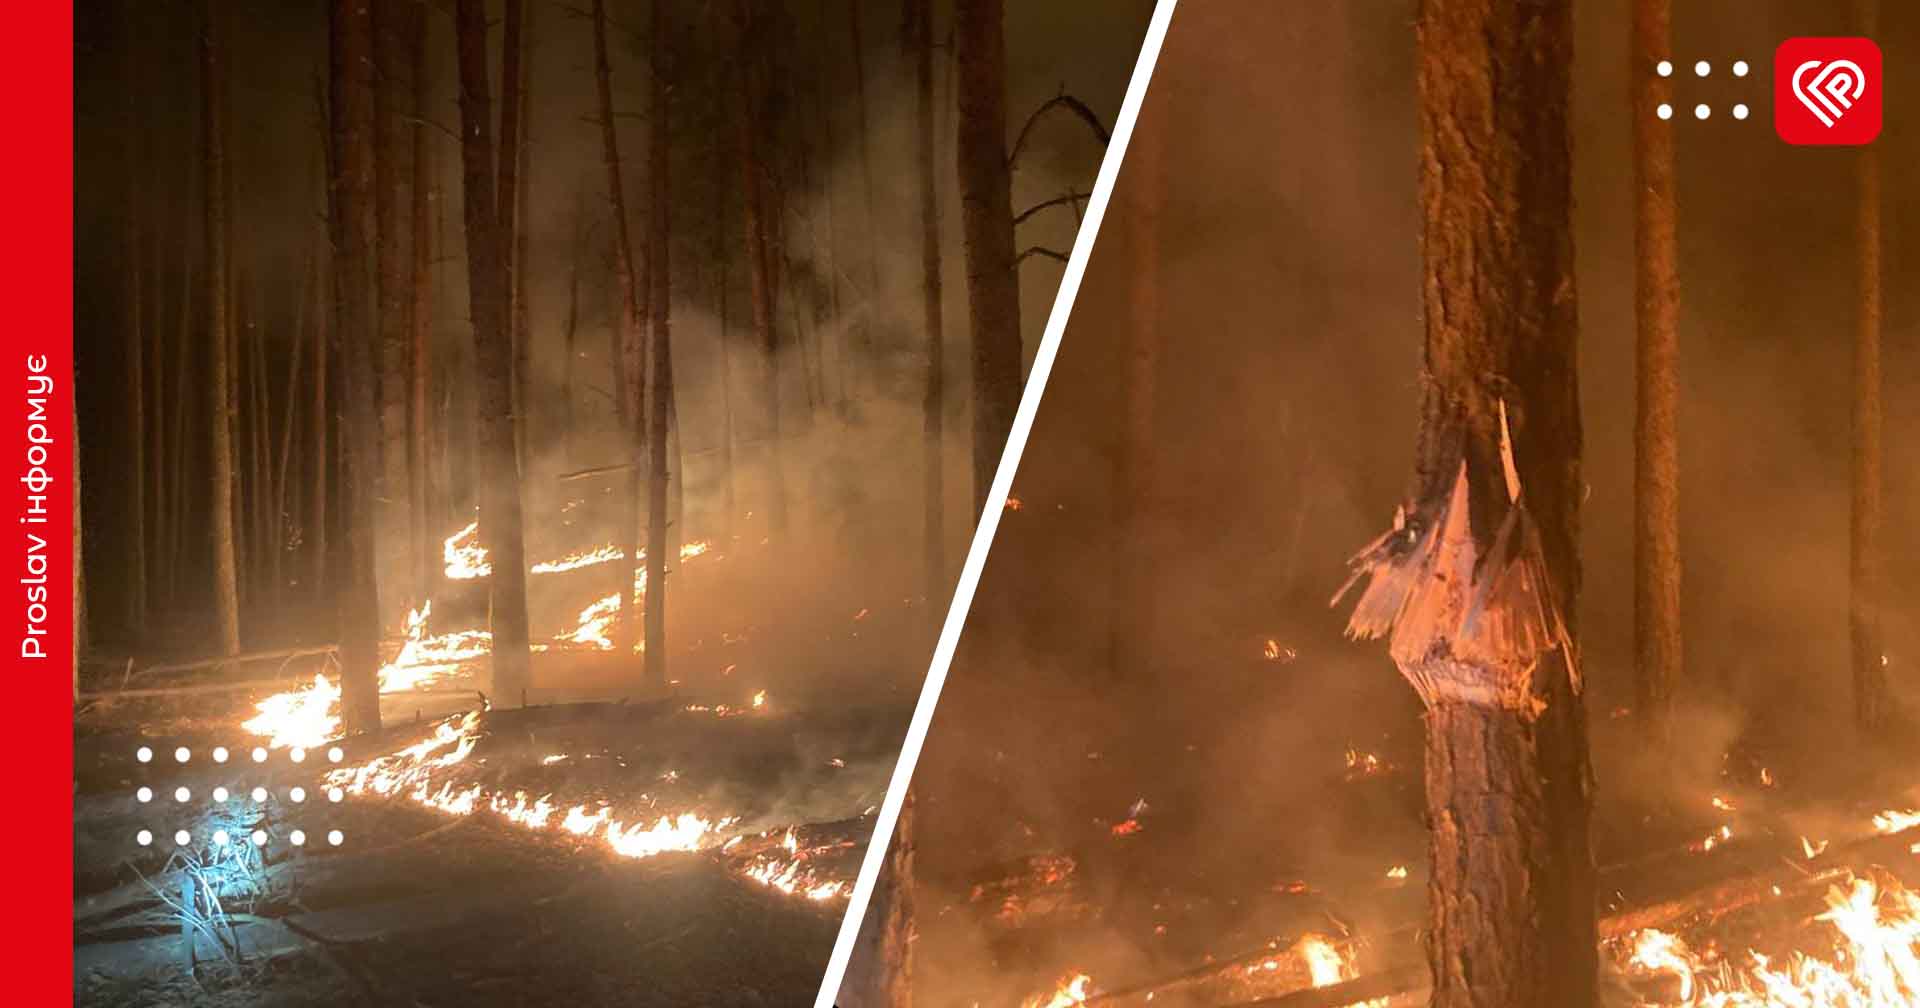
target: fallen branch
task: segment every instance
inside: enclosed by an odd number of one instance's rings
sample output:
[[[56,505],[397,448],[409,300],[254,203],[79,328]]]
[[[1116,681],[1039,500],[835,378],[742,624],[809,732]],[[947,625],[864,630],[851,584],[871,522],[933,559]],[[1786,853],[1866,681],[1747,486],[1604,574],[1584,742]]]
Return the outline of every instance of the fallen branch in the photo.
[[[147,666],[138,670],[135,677],[143,677],[149,675],[195,670],[203,668],[245,664],[262,661],[281,660],[325,654],[332,654],[337,651],[338,645],[333,643],[245,653],[231,656],[217,656],[181,662],[167,663]]]

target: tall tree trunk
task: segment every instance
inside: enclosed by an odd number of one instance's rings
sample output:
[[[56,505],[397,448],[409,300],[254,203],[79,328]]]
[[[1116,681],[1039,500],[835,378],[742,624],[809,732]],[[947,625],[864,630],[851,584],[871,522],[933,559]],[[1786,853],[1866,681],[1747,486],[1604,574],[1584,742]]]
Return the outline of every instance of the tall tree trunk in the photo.
[[[1572,39],[1571,4],[1510,5],[1489,0],[1424,0],[1418,31],[1425,310],[1425,394],[1412,495],[1392,529],[1354,561],[1371,580],[1348,625],[1353,636],[1390,636],[1392,657],[1426,705],[1426,801],[1431,833],[1428,945],[1435,1008],[1593,1007],[1598,1001],[1594,876],[1589,833],[1591,786],[1581,680],[1572,625],[1579,583],[1577,522],[1581,488],[1568,118]]]
[[[772,274],[774,253],[769,246],[770,210],[767,197],[766,172],[760,149],[760,103],[764,82],[759,75],[757,30],[746,0],[737,0],[736,11],[741,47],[741,73],[744,79],[736,112],[742,182],[741,188],[754,332],[766,356],[768,425],[764,448],[767,460],[769,529],[777,539],[786,536],[788,518],[781,438],[783,406],[779,339],[775,322],[777,285]]]
[[[956,0],[955,48],[958,65],[957,165],[960,185],[972,339],[973,417],[973,487],[976,504],[983,504],[1010,433],[1021,390],[1022,357],[1018,276],[1015,255],[1006,136],[1004,0]]]
[[[525,117],[523,91],[527,45],[525,36],[526,8],[523,0],[505,0],[502,52],[502,87],[500,109],[500,144],[495,198],[508,288],[508,326],[513,345],[513,416],[516,458],[524,464],[525,400],[519,321],[523,307],[520,302],[524,290],[521,230],[527,225],[519,213],[524,203],[523,182],[520,175],[525,143],[520,131]]]
[[[619,541],[626,559],[617,567],[621,606],[615,641],[622,653],[630,653],[640,633],[639,609],[633,582],[640,564],[639,531],[643,470],[644,429],[645,349],[641,328],[645,310],[641,302],[644,278],[636,261],[627,216],[607,48],[605,0],[594,0],[594,49],[603,152],[614,219],[615,260],[621,305],[615,329],[619,335],[619,362],[615,400],[628,450],[628,490]]]
[[[343,371],[338,387],[342,419],[344,478],[343,546],[336,592],[340,646],[343,727],[349,732],[378,732],[381,728],[378,686],[380,617],[376,595],[376,501],[382,444],[375,361],[384,339],[376,320],[375,253],[375,145],[374,22],[366,0],[334,0],[331,9],[331,108],[333,145],[332,210],[336,352]]]
[[[723,219],[727,211],[724,188],[714,210],[712,238],[713,242],[712,260],[717,274],[717,295],[718,305],[716,339],[719,393],[721,401],[719,444],[719,465],[723,479],[722,494],[723,517],[720,532],[723,541],[731,542],[736,510],[735,434],[730,337],[730,306],[729,259]]]
[[[586,253],[584,209],[577,201],[567,275],[568,295],[563,327],[564,356],[563,375],[563,396],[564,412],[562,426],[568,468],[576,467],[580,461],[577,446],[578,433],[577,382],[577,341],[579,314],[579,277],[581,260]]]
[[[482,457],[479,534],[491,557],[492,683],[495,701],[510,706],[523,704],[530,684],[530,651],[520,473],[516,459],[513,418],[513,351],[507,302],[510,288],[503,258],[505,239],[495,198],[484,0],[458,0],[456,16],[462,129],[463,199],[467,235],[469,283],[479,398],[479,450]]]
[[[847,1008],[909,1008],[913,1005],[914,945],[916,932],[915,877],[915,793],[908,789],[849,962],[835,1003]]]
[[[217,0],[203,0],[201,41],[205,237],[207,248],[208,345],[210,349],[207,389],[211,491],[208,505],[212,524],[212,589],[216,620],[215,645],[224,656],[240,652],[239,606],[234,518],[235,485],[230,392],[229,271],[226,191],[224,186],[225,122],[220,100],[224,68],[220,40],[222,35]]]
[[[877,218],[876,191],[866,81],[865,54],[861,19],[866,3],[862,0],[849,0],[850,64],[853,72],[854,100],[857,115],[856,132],[863,188],[866,234],[876,237],[881,233]],[[857,314],[858,322],[849,334],[851,355],[849,374],[855,399],[869,391],[865,376],[871,364],[871,326],[881,300],[877,266],[880,241],[868,240],[865,276],[864,302]]]
[[[375,151],[375,210],[377,233],[377,385],[380,434],[380,480],[376,494],[377,611],[384,622],[390,622],[406,607],[421,604],[408,585],[416,565],[409,553],[412,543],[408,505],[412,498],[407,436],[412,327],[406,315],[411,305],[412,262],[408,247],[412,225],[405,189],[411,177],[411,129],[407,119],[412,97],[410,75],[413,53],[407,34],[408,9],[416,0],[372,0],[374,21]]]
[[[148,486],[147,449],[149,420],[145,400],[146,367],[143,354],[149,339],[148,291],[157,278],[152,271],[153,263],[147,256],[145,222],[138,180],[141,174],[133,169],[144,162],[144,140],[134,96],[139,93],[131,57],[127,69],[128,152],[125,229],[126,277],[127,281],[124,373],[127,416],[125,432],[131,468],[128,509],[128,573],[126,621],[134,641],[144,641],[148,611]]]
[[[516,443],[523,470],[527,467],[527,448],[532,419],[533,360],[529,294],[531,267],[529,236],[532,227],[530,213],[531,118],[533,103],[531,90],[534,13],[537,7],[529,6],[524,15],[521,47],[523,54],[519,103],[521,121],[518,148],[518,176],[515,212],[518,224],[514,232],[513,305],[512,325],[515,351]]]
[[[1881,550],[1883,441],[1881,341],[1882,314],[1881,209],[1881,177],[1878,148],[1870,144],[1857,151],[1858,213],[1856,231],[1858,263],[1858,310],[1853,359],[1853,388],[1850,541],[1850,623],[1851,659],[1856,722],[1863,733],[1873,737],[1884,732],[1892,712],[1882,626],[1884,598],[1884,560]],[[1857,0],[1862,34],[1870,36],[1878,26],[1877,0]]]
[[[667,45],[663,39],[662,0],[650,0],[649,188],[650,192],[648,255],[652,335],[651,356],[651,388],[647,419],[648,497],[647,595],[645,603],[645,668],[653,687],[664,692],[667,687],[666,615],[668,544],[668,438],[670,410],[674,395],[670,330],[671,275],[669,261],[670,239],[669,145],[671,141],[669,91],[666,79]]]
[[[1654,115],[1655,106],[1671,100],[1671,83],[1654,72],[1657,61],[1671,58],[1670,0],[1636,0],[1633,24],[1632,66],[1636,185],[1635,230],[1636,293],[1635,568],[1636,710],[1644,737],[1661,751],[1669,740],[1674,692],[1681,680],[1683,649],[1681,617],[1681,559],[1679,550],[1678,355],[1678,274],[1675,213],[1673,124]]]
[[[432,344],[434,297],[432,206],[437,197],[431,143],[426,120],[431,107],[428,11],[424,0],[416,0],[409,10],[408,39],[412,47],[413,76],[412,103],[411,267],[410,344],[408,419],[411,553],[410,594],[418,600],[430,597],[436,570],[432,416]]]
[[[923,573],[930,630],[937,634],[945,614],[939,602],[950,594],[944,556],[944,371],[945,357],[938,191],[935,157],[936,141],[933,90],[933,0],[904,0],[905,47],[913,66],[915,82],[915,132],[921,239],[922,311],[926,340],[926,368],[922,403],[923,439]]]

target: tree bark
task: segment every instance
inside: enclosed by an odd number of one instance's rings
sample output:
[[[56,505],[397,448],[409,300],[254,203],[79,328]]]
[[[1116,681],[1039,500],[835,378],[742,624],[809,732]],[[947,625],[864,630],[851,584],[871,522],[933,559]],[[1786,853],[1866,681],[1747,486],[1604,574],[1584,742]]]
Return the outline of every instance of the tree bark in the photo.
[[[1014,245],[1006,135],[1004,0],[956,0],[955,46],[958,65],[957,167],[960,185],[972,339],[973,417],[973,487],[976,504],[983,504],[1011,430],[1020,395],[1022,364],[1019,291]]]
[[[1354,560],[1370,580],[1348,627],[1354,636],[1391,636],[1391,655],[1426,705],[1426,800],[1432,834],[1428,953],[1436,1008],[1592,1007],[1598,1003],[1594,876],[1589,834],[1591,779],[1572,614],[1578,593],[1577,522],[1581,490],[1568,115],[1573,34],[1569,3],[1511,5],[1487,0],[1425,0],[1418,29],[1426,364],[1424,404],[1412,495],[1390,531]]]
[[[923,444],[923,573],[929,629],[937,634],[946,614],[940,603],[951,591],[946,574],[944,511],[944,366],[945,358],[942,278],[933,86],[933,10],[931,0],[904,0],[905,47],[913,67],[915,88],[914,123],[921,239],[921,283],[923,328],[926,334],[926,367],[922,400]]]
[[[411,214],[405,191],[412,174],[411,139],[406,111],[412,100],[412,49],[407,45],[406,16],[415,0],[372,0],[374,21],[375,154],[374,197],[377,234],[378,368],[376,379],[380,433],[380,480],[376,493],[377,524],[375,534],[378,610],[384,622],[393,620],[404,608],[421,604],[410,588],[413,563],[409,507],[412,497],[407,422],[409,401],[412,326],[407,316],[412,303]]]
[[[225,158],[225,121],[221,105],[223,56],[220,46],[221,29],[218,0],[203,0],[201,41],[205,238],[207,245],[206,295],[208,299],[209,368],[206,389],[210,433],[209,446],[211,474],[210,510],[216,642],[224,654],[236,654],[240,651],[239,607],[234,517],[234,487],[230,355],[228,230],[226,190],[223,183]]]
[[[462,130],[463,200],[467,236],[469,282],[478,386],[479,449],[482,459],[479,537],[491,554],[490,574],[493,698],[508,707],[523,704],[530,684],[530,653],[520,476],[514,444],[512,350],[507,301],[509,288],[494,188],[484,0],[458,0],[456,14]]]
[[[383,334],[377,329],[374,280],[376,99],[373,75],[374,24],[367,0],[335,0],[331,6],[331,102],[334,174],[331,181],[334,258],[335,323],[333,337],[343,373],[339,388],[342,409],[344,477],[344,543],[337,589],[343,726],[348,732],[379,732],[380,726],[378,682],[380,621],[376,592],[375,496],[380,470],[381,432],[375,381],[375,358]]]
[[[518,100],[520,119],[515,213],[518,224],[514,232],[513,309],[511,320],[515,350],[515,403],[516,443],[523,470],[528,466],[528,443],[532,414],[532,340],[529,296],[531,261],[529,253],[530,213],[531,118],[533,106],[531,87],[534,20],[535,7],[529,6],[524,13],[520,49],[522,53],[521,84]]]
[[[413,63],[412,124],[411,261],[410,348],[408,421],[411,551],[410,594],[417,599],[429,598],[435,581],[436,562],[433,479],[432,389],[433,261],[432,206],[437,197],[431,147],[426,118],[431,110],[427,7],[418,0],[410,8],[408,31]]]
[[[880,232],[877,220],[876,190],[867,93],[864,45],[861,21],[864,0],[849,0],[850,64],[853,74],[856,133],[860,162],[867,234],[876,239]],[[878,276],[879,240],[869,240],[865,274],[864,306],[849,334],[851,357],[849,373],[853,399],[865,396],[870,387],[864,376],[872,363],[870,326],[881,297]]]
[[[125,435],[130,458],[130,498],[128,505],[128,557],[127,624],[134,641],[144,640],[148,613],[148,484],[147,451],[149,420],[145,401],[147,328],[153,323],[148,313],[148,291],[157,279],[147,254],[145,220],[139,190],[139,175],[131,167],[143,163],[146,148],[134,96],[139,93],[131,54],[127,64],[128,162],[125,227],[126,313],[124,374],[127,417]]]
[[[765,441],[769,488],[768,514],[770,530],[776,538],[784,537],[787,529],[787,505],[781,439],[783,405],[779,340],[774,320],[776,291],[768,232],[770,228],[765,169],[760,151],[761,128],[759,106],[764,85],[757,68],[755,28],[747,2],[738,0],[735,7],[740,37],[743,84],[736,111],[742,184],[743,220],[750,278],[752,316],[755,334],[766,356],[767,430]]]
[[[1669,740],[1673,699],[1682,674],[1681,564],[1679,536],[1678,377],[1678,274],[1675,211],[1675,173],[1672,123],[1653,114],[1657,105],[1672,100],[1670,81],[1654,73],[1657,61],[1671,58],[1670,0],[1636,0],[1633,25],[1632,65],[1636,184],[1635,229],[1636,294],[1635,569],[1636,712],[1645,739],[1663,749]]]
[[[653,687],[665,692],[669,680],[666,646],[666,581],[668,557],[668,437],[670,408],[674,397],[670,327],[670,198],[669,179],[670,107],[665,65],[668,47],[663,40],[662,0],[651,0],[650,11],[649,190],[650,194],[648,254],[652,335],[651,356],[651,391],[647,424],[648,496],[647,596],[645,602],[645,669]]]
[[[1856,228],[1858,267],[1858,311],[1854,346],[1850,534],[1850,638],[1855,718],[1860,731],[1871,738],[1884,733],[1892,713],[1882,625],[1885,585],[1884,559],[1880,544],[1883,521],[1883,439],[1881,333],[1882,324],[1881,177],[1878,148],[1870,144],[1857,151],[1858,214]],[[1870,36],[1878,26],[1877,0],[1857,0],[1862,34]]]

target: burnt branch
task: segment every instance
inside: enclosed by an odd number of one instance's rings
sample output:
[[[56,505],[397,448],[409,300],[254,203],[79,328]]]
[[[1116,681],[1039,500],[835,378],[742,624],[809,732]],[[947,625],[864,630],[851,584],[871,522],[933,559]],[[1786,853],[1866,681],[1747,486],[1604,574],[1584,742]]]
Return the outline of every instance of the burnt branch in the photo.
[[[1032,256],[1038,256],[1054,260],[1064,264],[1069,261],[1069,256],[1060,252],[1039,246],[1031,246],[1018,253],[1015,259],[1016,264]]]
[[[1088,193],[1069,192],[1060,196],[1040,202],[1017,214],[1014,219],[1015,226],[1022,224],[1042,211],[1055,206],[1070,205],[1074,210],[1077,218],[1079,211],[1079,204],[1091,198]]]
[[[1105,147],[1111,140],[1110,132],[1101,122],[1093,110],[1080,100],[1063,91],[1040,106],[1026,120],[1009,152],[1007,162],[1010,168],[1015,165],[1037,123],[1050,111],[1057,108],[1070,112],[1085,123],[1100,144]]]

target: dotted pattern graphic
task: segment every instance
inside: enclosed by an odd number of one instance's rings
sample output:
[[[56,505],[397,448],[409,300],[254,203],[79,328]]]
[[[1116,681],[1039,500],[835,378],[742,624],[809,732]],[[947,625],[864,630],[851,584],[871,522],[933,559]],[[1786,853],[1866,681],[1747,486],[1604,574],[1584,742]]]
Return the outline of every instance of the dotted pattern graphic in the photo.
[[[156,791],[155,787],[143,783],[132,794],[137,805],[158,811],[169,806],[188,806],[197,799],[222,805],[236,800],[236,791],[259,805],[278,795],[293,805],[305,806],[311,797],[315,803],[339,804],[346,796],[340,787],[328,787],[316,793],[301,785],[271,788],[261,784],[245,785],[235,780],[232,791],[227,784],[218,784],[203,794],[186,785]],[[135,844],[144,849],[170,840],[175,847],[187,847],[202,839],[218,848],[245,841],[263,849],[274,839],[266,829],[255,829],[246,837],[233,837],[224,829],[216,829],[206,838],[197,838],[189,829],[176,829],[170,835],[143,827],[133,837]],[[168,766],[167,755],[175,767],[189,767],[198,756],[189,746],[178,746],[168,753],[157,752],[153,746],[141,745],[134,752],[135,763],[158,770]],[[310,837],[304,829],[294,828],[285,833],[285,842],[295,848],[307,847]],[[306,764],[310,755],[306,749],[295,748],[285,751],[286,764],[297,767]],[[255,746],[249,754],[254,765],[265,770],[273,756],[267,748]],[[236,755],[225,746],[216,746],[207,754],[214,764],[226,765]],[[347,838],[341,829],[328,827],[323,834],[325,846],[342,847]],[[332,746],[323,754],[326,764],[342,764],[346,754],[340,746]]]

